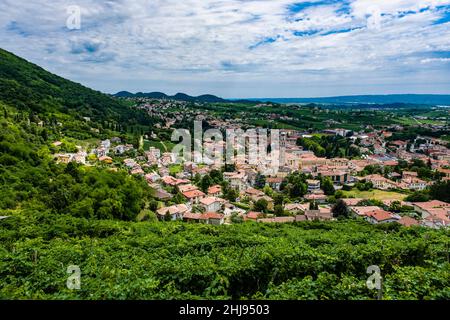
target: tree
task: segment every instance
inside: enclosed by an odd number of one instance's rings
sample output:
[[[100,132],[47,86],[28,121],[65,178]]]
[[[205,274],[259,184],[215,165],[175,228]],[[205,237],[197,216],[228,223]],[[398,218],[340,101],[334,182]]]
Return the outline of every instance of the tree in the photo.
[[[273,190],[269,185],[265,185],[263,189],[263,192],[267,195],[271,197],[273,194]]]
[[[278,193],[273,196],[274,204],[277,205],[283,205],[284,203],[284,196],[282,194],[278,194]]]
[[[446,202],[450,203],[450,180],[446,180],[448,181],[444,181],[438,182],[432,185],[430,189],[430,194],[433,199],[435,199]]]
[[[284,216],[285,214],[285,213],[284,209],[282,205],[275,205],[274,210],[274,214],[277,216]]]
[[[213,180],[209,174],[207,174],[203,176],[200,182],[200,188],[203,192],[207,192],[208,188],[215,184]]]
[[[172,201],[176,203],[177,204],[182,204],[186,202],[186,198],[179,192],[177,192],[175,196],[174,196]]]
[[[239,196],[239,192],[235,189],[230,188],[225,195],[225,199],[226,199],[231,202],[235,202],[236,200]]]
[[[430,200],[430,196],[428,193],[420,191],[417,191],[412,194],[408,196],[405,200],[411,202],[425,202]]]
[[[221,184],[223,181],[223,173],[221,171],[214,169],[209,174],[212,179],[213,180],[215,184]]]
[[[202,178],[200,174],[198,173],[196,173],[193,179],[194,184],[198,185],[200,182]]]
[[[315,201],[314,201],[310,203],[310,210],[319,210],[319,206],[317,202]]]
[[[347,206],[343,200],[339,200],[333,207],[332,209],[333,217],[338,218],[348,218],[349,216],[349,211]]]
[[[151,202],[150,200],[149,206],[149,210],[154,211],[152,212],[156,212],[158,209],[159,204],[156,200],[152,200]]]
[[[258,212],[266,212],[268,208],[268,201],[265,199],[258,199],[254,204],[254,210]]]
[[[255,179],[255,187],[259,189],[263,189],[266,184],[266,180],[265,176],[259,173],[258,173]]]
[[[172,217],[169,212],[167,212],[164,217],[164,221],[169,222],[167,221],[172,221]]]
[[[336,191],[335,195],[334,195],[336,199],[340,199],[344,198],[344,192],[341,190],[337,190],[339,191]]]
[[[402,208],[401,202],[399,201],[393,201],[390,205],[389,207],[389,211],[394,212],[400,212]]]
[[[333,184],[332,180],[328,177],[326,177],[322,182],[322,188],[326,196],[327,195],[334,195],[335,193],[334,185]]]

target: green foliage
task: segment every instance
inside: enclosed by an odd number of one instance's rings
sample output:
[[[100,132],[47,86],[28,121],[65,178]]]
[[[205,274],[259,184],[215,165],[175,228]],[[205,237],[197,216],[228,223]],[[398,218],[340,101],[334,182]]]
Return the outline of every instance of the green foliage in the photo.
[[[355,185],[356,188],[360,191],[369,191],[373,189],[373,183],[369,181],[367,182],[357,182]]]
[[[334,195],[335,193],[334,185],[331,179],[327,177],[323,179],[322,180],[321,187],[326,195]]]
[[[258,199],[254,204],[254,210],[258,212],[267,212],[268,208],[268,201],[265,199]]]
[[[348,218],[349,216],[349,210],[347,206],[343,200],[339,200],[333,207],[332,209],[333,217],[338,218]]]
[[[367,267],[371,265],[380,266],[384,280],[386,299],[448,299],[449,265],[447,260],[449,235],[443,230],[434,230],[416,227],[412,228],[382,229],[364,222],[347,220],[335,222],[307,222],[283,225],[267,225],[244,223],[224,227],[173,222],[136,222],[103,221],[46,213],[28,212],[26,216],[16,216],[0,221],[0,297],[8,299],[262,299],[375,299],[377,292],[366,289]],[[66,288],[68,265],[78,265],[81,269],[81,290],[72,291]]]
[[[295,173],[289,175],[282,183],[280,188],[282,192],[283,192],[289,196],[289,198],[293,199],[297,199],[303,197],[307,192],[307,182],[306,184],[307,177],[306,175],[298,173],[299,172],[293,172]]]
[[[430,200],[430,196],[428,192],[421,191],[417,191],[415,192],[407,197],[406,197],[405,201],[412,202],[425,202]]]
[[[298,138],[297,145],[301,146],[308,150],[312,151],[316,156],[321,157],[325,157],[329,158],[336,157],[347,157],[349,158],[358,157],[361,155],[358,147],[354,146],[352,140],[348,139],[349,138],[338,136],[324,135],[319,137],[315,136],[311,138]]]
[[[450,180],[439,182],[438,182],[434,184],[430,187],[430,196],[434,199],[435,199],[450,203]]]

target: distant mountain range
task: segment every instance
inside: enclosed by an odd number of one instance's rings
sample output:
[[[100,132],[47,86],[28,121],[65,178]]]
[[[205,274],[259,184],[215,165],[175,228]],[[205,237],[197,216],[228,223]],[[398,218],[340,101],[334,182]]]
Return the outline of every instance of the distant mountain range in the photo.
[[[283,104],[290,103],[313,103],[336,104],[394,104],[399,103],[408,104],[431,105],[441,105],[450,106],[450,95],[417,94],[394,94],[392,95],[368,95],[346,96],[327,97],[319,98],[269,98],[247,99],[249,100],[279,103]]]
[[[170,100],[184,101],[193,102],[203,102],[212,103],[227,102],[231,102],[228,100],[226,100],[213,95],[203,95],[195,97],[182,93],[178,93],[173,96],[166,95],[165,93],[159,92],[144,93],[140,92],[134,94],[127,91],[121,91],[114,95],[114,96],[118,97],[127,98],[133,97],[140,98],[165,99]]]
[[[166,95],[165,93],[159,92],[144,93],[140,92],[134,94],[127,91],[120,91],[113,96],[120,97],[131,98],[129,97],[144,98],[163,99],[172,100],[194,102],[218,103],[229,102],[237,103],[262,102],[270,102],[282,104],[318,103],[321,104],[336,104],[341,105],[364,104],[382,105],[391,104],[405,104],[428,105],[437,105],[450,106],[450,95],[418,94],[404,94],[382,95],[366,95],[344,96],[329,97],[309,98],[263,98],[239,99],[224,99],[216,96],[207,94],[195,97],[182,93],[178,93],[173,96]]]

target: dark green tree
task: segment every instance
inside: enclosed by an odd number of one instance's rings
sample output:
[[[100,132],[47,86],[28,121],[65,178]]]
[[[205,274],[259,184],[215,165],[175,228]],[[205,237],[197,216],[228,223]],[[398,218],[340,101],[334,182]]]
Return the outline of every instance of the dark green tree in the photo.
[[[349,216],[349,211],[347,206],[343,200],[338,200],[336,204],[334,205],[332,209],[333,217],[338,218],[348,218]]]

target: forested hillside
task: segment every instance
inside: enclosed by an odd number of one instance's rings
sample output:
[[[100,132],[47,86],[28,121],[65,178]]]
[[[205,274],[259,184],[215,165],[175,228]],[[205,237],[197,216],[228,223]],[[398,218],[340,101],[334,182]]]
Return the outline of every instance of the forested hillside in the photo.
[[[152,127],[156,120],[149,117],[142,111],[135,110],[110,97],[49,73],[41,68],[0,49],[0,181],[0,210],[7,210],[0,215],[19,214],[29,209],[43,210],[48,209],[54,214],[69,213],[79,216],[95,218],[114,218],[126,220],[133,219],[143,209],[151,191],[144,182],[123,173],[117,173],[94,167],[82,167],[72,163],[67,166],[56,164],[51,155],[55,150],[52,145],[53,141],[64,139],[77,142],[86,139],[100,139],[116,134],[131,141],[137,140],[133,134],[124,130],[130,127]],[[63,151],[73,151],[75,144],[69,143],[62,145]]]
[[[108,96],[52,74],[39,67],[24,60],[6,51],[0,49],[0,100],[23,111],[32,111],[40,113],[47,112],[67,112],[74,111],[78,114],[91,117],[98,120],[102,120],[106,117],[117,117],[124,116],[128,111],[123,105]]]

